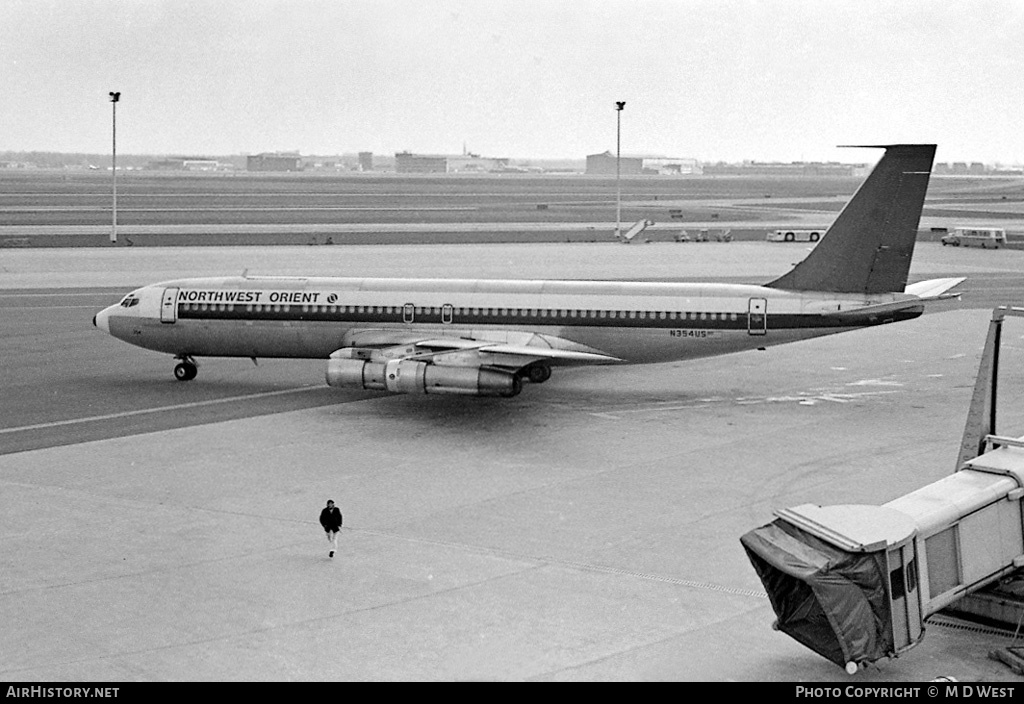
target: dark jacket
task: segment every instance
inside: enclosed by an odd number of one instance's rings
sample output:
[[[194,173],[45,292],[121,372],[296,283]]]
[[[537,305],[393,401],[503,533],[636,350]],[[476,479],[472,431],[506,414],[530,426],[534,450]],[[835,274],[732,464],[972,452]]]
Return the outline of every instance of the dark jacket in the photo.
[[[320,515],[320,522],[325,530],[338,531],[342,525],[343,521],[342,515],[339,508],[336,506],[332,508],[324,508]]]

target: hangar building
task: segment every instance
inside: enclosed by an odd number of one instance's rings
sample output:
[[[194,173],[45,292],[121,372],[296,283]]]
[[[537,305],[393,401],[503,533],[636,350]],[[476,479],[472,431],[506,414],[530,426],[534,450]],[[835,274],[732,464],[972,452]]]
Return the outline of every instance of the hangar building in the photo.
[[[654,155],[622,155],[620,161],[620,173],[624,175],[656,174],[671,175],[701,173],[696,159],[688,158],[676,158]],[[586,159],[586,174],[611,175],[616,174],[616,155],[609,151],[598,154],[588,155]]]
[[[251,155],[247,157],[247,171],[301,171],[303,167],[301,158],[297,152],[292,153],[263,153],[255,155]]]
[[[153,170],[198,171],[212,171],[221,170],[225,168],[218,160],[207,157],[197,157],[186,156],[182,157],[170,157],[149,162],[147,168]]]
[[[704,165],[703,170],[704,175],[723,176],[791,176],[810,177],[833,176],[846,177],[862,175],[867,170],[867,165],[856,165],[833,162],[811,162],[771,163],[750,161],[737,164],[716,163]]]
[[[395,153],[395,172],[400,173],[441,173],[474,172],[478,173],[502,171],[507,169],[509,158],[500,158],[482,157],[477,154],[467,153],[459,155],[442,155],[416,154],[407,151]]]

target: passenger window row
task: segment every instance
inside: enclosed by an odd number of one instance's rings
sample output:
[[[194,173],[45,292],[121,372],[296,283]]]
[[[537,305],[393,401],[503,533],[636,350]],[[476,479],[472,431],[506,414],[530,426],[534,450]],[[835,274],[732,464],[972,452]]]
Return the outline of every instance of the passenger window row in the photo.
[[[463,318],[496,317],[606,319],[697,320],[738,320],[738,313],[624,310],[505,308],[456,307],[444,312],[446,319],[449,315]],[[369,315],[391,315],[400,319],[410,312],[402,306],[349,306],[327,305],[302,305],[301,312],[306,313]],[[236,311],[236,303],[182,303],[182,311]],[[300,307],[287,304],[246,304],[243,309],[247,312],[289,312]],[[416,306],[414,310],[417,317],[442,315],[442,307],[424,307]]]

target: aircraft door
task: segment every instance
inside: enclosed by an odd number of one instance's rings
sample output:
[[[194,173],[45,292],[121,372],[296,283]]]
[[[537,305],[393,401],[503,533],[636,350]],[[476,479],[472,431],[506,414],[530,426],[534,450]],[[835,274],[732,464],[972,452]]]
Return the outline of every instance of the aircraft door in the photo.
[[[887,554],[889,573],[890,599],[894,650],[898,653],[915,644],[921,639],[923,632],[920,585],[918,577],[915,547],[913,541],[890,549]]]
[[[175,323],[177,316],[177,300],[179,292],[179,288],[167,288],[163,290],[160,313],[160,319],[162,323]]]
[[[767,329],[767,300],[763,298],[750,298],[748,305],[748,333],[751,335],[766,335]]]
[[[451,324],[453,321],[453,314],[454,308],[452,304],[444,304],[442,308],[442,324]]]
[[[918,577],[915,545],[911,543],[902,547],[903,557],[905,568],[904,573],[907,598],[908,634],[911,644],[916,643],[923,636],[923,625],[921,596]]]
[[[408,324],[414,322],[415,310],[415,305],[412,303],[406,303],[403,308],[403,322]]]

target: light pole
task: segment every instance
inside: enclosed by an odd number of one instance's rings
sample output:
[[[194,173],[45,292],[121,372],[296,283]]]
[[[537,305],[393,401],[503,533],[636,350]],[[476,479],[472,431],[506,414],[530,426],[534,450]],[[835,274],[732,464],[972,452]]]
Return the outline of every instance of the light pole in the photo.
[[[616,176],[616,228],[615,233],[616,239],[621,239],[621,199],[620,176],[621,140],[621,113],[625,106],[625,101],[616,101],[617,127]]]
[[[117,240],[117,190],[116,167],[116,105],[119,100],[120,92],[110,92],[109,94],[113,112],[112,117],[112,168],[113,190],[112,225],[110,240],[111,244],[116,244]]]

